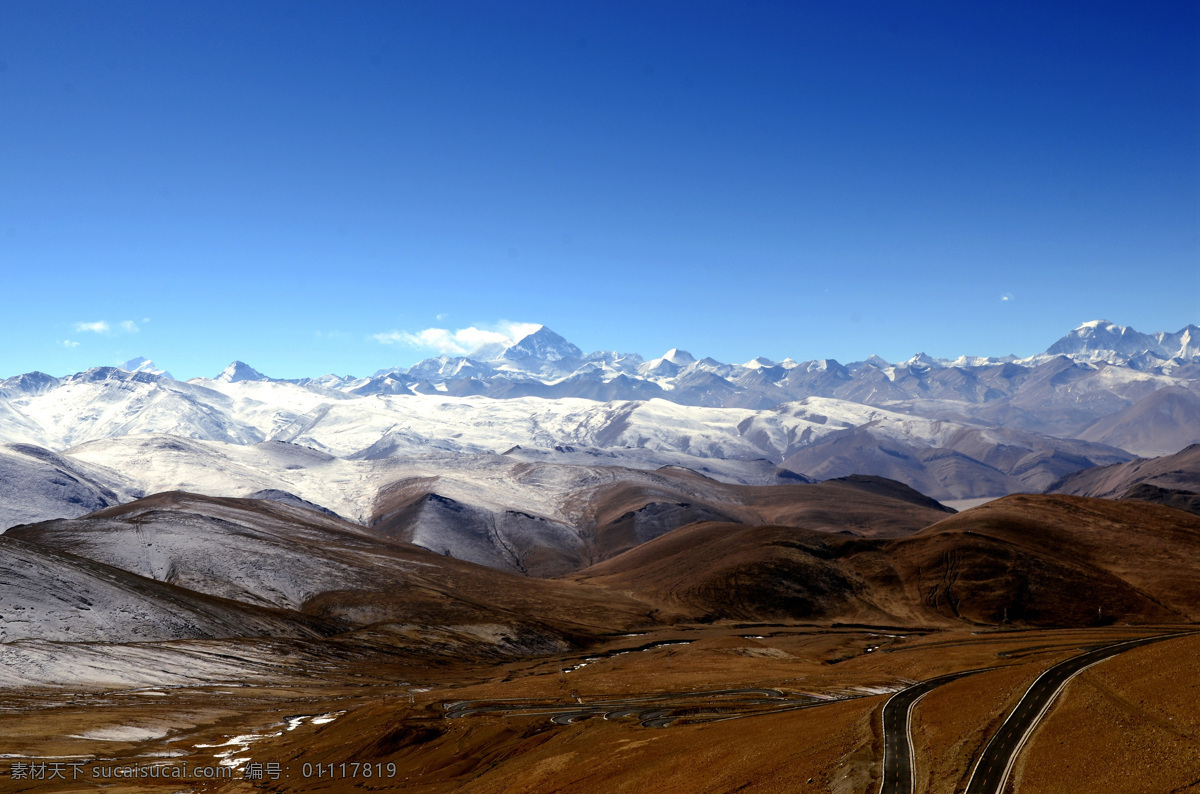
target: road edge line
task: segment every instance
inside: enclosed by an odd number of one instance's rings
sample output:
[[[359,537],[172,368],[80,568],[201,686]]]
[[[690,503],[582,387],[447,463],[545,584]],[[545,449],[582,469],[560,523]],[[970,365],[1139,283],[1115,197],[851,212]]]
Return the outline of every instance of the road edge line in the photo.
[[[1005,787],[1013,766],[1028,740],[1063,690],[1073,679],[1092,667],[1107,661],[1117,654],[1112,655],[1098,660],[1080,669],[1063,681],[1058,688],[1054,691],[1015,746],[999,781],[1000,791]]]
[[[1101,662],[1106,661],[1122,651],[1118,651],[1086,666],[1070,676],[1058,687],[1018,742],[1011,755],[1000,782],[1000,786],[996,791],[1002,791],[1007,782],[1008,776],[1016,759],[1032,732],[1037,726],[1065,686],[1079,674]],[[985,746],[963,792],[969,792],[974,779],[992,743],[997,739],[1004,727],[1016,714],[1023,702],[1035,688],[1039,681],[1059,666],[1072,660],[1066,659],[1046,669],[1032,682]],[[1153,642],[1196,633],[1197,632],[1180,632],[1132,639],[1111,645],[1107,649],[1114,649],[1136,643],[1149,644]]]

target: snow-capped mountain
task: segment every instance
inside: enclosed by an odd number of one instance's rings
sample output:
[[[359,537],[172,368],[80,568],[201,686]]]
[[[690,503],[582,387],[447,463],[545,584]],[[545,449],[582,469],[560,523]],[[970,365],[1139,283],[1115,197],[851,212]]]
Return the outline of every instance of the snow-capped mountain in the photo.
[[[142,358],[127,362],[130,368],[99,367],[60,379],[34,372],[0,381],[0,441],[29,443],[59,451],[95,439],[143,433],[161,433],[241,444],[274,438],[303,439],[338,455],[366,454],[365,450],[435,448],[478,451],[521,445],[656,446],[709,457],[784,454],[782,450],[733,449],[698,430],[716,420],[703,409],[732,409],[741,422],[753,413],[823,397],[839,405],[867,405],[905,414],[981,425],[1002,424],[1029,431],[1068,437],[1166,387],[1196,388],[1200,378],[1195,325],[1173,334],[1148,335],[1099,321],[1085,324],[1051,346],[1050,352],[1030,359],[960,359],[950,363],[921,354],[893,365],[877,357],[846,365],[831,359],[777,363],[761,357],[744,364],[726,364],[676,348],[654,359],[610,352],[587,354],[543,325],[508,346],[492,345],[467,356],[443,356],[365,378],[332,375],[289,381],[274,380],[241,361],[233,362],[215,378],[177,382]],[[615,431],[593,438],[579,423],[583,417],[650,415],[642,435]],[[529,430],[482,437],[457,425],[466,416],[478,428],[494,422]],[[688,442],[652,441],[661,437],[655,422],[687,429]],[[1171,353],[1171,371],[1133,365]],[[335,421],[355,432],[330,432]],[[550,428],[538,417],[553,417]],[[1128,357],[1133,364],[1107,360]]]
[[[164,370],[157,368],[154,362],[144,357],[136,357],[120,365],[120,369],[137,373],[143,373],[162,376],[168,378],[172,377],[170,373]]]
[[[234,361],[229,365],[217,376],[215,380],[226,383],[246,381],[265,381],[270,380],[269,378],[248,365],[240,361]]]
[[[549,398],[576,397],[605,400],[662,398],[685,405],[763,408],[814,395],[881,404],[895,400],[936,398],[980,402],[1011,396],[1015,365],[1027,373],[1062,357],[1098,370],[1105,365],[1117,366],[1148,375],[1193,380],[1200,374],[1200,334],[1193,325],[1175,333],[1143,334],[1099,320],[1077,327],[1043,353],[1028,358],[967,356],[941,360],[922,353],[893,364],[876,356],[846,365],[831,359],[774,362],[761,356],[743,364],[727,364],[674,348],[649,361],[638,355],[602,351],[587,354],[544,325],[511,345],[489,344],[465,356],[442,356],[425,360],[406,369],[383,369],[370,378],[326,379],[323,386],[357,394],[437,394],[507,398],[530,396]],[[984,388],[976,382],[1002,370],[1009,374]]]
[[[583,358],[583,351],[547,327],[542,326],[535,331],[522,338],[504,350],[500,357],[505,361],[526,362],[533,360],[541,362],[557,362],[577,360]]]
[[[962,359],[946,363],[921,354],[893,365],[877,357],[845,365],[831,359],[776,362],[763,358],[732,365],[673,349],[654,359],[612,352],[586,353],[542,326],[514,343],[456,357],[444,356],[362,378],[332,375],[288,381],[273,379],[237,360],[216,377],[177,382],[145,361],[128,362],[134,368],[99,367],[62,378],[32,372],[0,381],[0,442],[69,454],[52,464],[35,463],[26,455],[12,459],[11,470],[79,480],[44,492],[38,503],[70,512],[70,505],[100,504],[111,495],[167,484],[186,490],[199,485],[194,479],[164,480],[153,474],[164,452],[120,464],[138,473],[127,482],[82,477],[63,464],[78,449],[107,440],[143,436],[184,438],[246,448],[271,440],[308,448],[337,461],[373,461],[435,454],[488,455],[519,449],[532,459],[565,462],[595,460],[635,468],[681,465],[733,481],[744,481],[743,463],[759,460],[806,475],[838,476],[847,472],[895,476],[944,499],[1033,488],[1076,467],[1105,464],[1200,441],[1200,421],[1186,396],[1200,392],[1200,361],[1195,356],[1194,325],[1173,334],[1145,335],[1105,323],[1088,323],[1051,348],[1068,351],[1025,359]],[[249,491],[280,489],[343,513],[352,507],[289,489],[286,479],[242,477]],[[41,506],[15,506],[13,516],[44,516]],[[1136,428],[1149,415],[1156,416],[1153,434]],[[1144,366],[1170,352],[1169,366]],[[104,456],[86,460],[106,467]],[[1171,400],[1155,397],[1170,388]]]
[[[243,448],[269,440],[310,449],[335,460],[378,460],[436,454],[498,454],[516,447],[535,450],[585,450],[598,459],[636,468],[681,465],[703,470],[711,462],[765,459],[777,465],[826,437],[870,425],[872,434],[918,449],[956,449],[996,471],[992,486],[1017,487],[1018,480],[1005,480],[1021,455],[1001,461],[990,452],[995,446],[1026,453],[1055,452],[1071,456],[1081,466],[1123,461],[1130,455],[1102,445],[1000,429],[966,418],[951,420],[845,400],[814,396],[766,408],[688,406],[662,399],[601,401],[579,398],[544,399],[525,396],[506,399],[438,394],[350,394],[293,383],[249,380],[180,382],[156,376],[101,369],[70,377],[50,391],[0,402],[19,418],[20,441],[56,450],[81,450],[108,439],[153,435],[205,440]],[[164,449],[117,464],[110,464],[111,453],[87,460],[126,472],[164,465]],[[252,482],[253,489],[291,490],[285,484],[270,479]],[[345,506],[298,495],[343,514]],[[136,488],[154,488],[159,482],[133,478]],[[199,483],[187,478],[173,485],[188,490]]]
[[[21,394],[30,395],[44,392],[58,385],[61,381],[60,379],[41,372],[31,372],[8,378],[0,382],[0,395],[6,395]]]
[[[1077,360],[1115,364],[1137,363],[1136,368],[1161,367],[1169,361],[1181,362],[1200,358],[1200,327],[1189,325],[1175,333],[1160,332],[1152,334],[1144,334],[1125,326],[1119,326],[1103,319],[1084,323],[1053,344],[1046,352],[1050,355],[1067,355]]]
[[[0,530],[21,523],[60,517],[69,517],[115,505],[143,495],[142,490],[131,486],[126,478],[112,469],[56,454],[43,448],[27,444],[0,444],[0,488],[5,498],[0,499]]]
[[[688,352],[677,348],[673,348],[660,357],[644,363],[637,368],[638,373],[644,376],[659,377],[668,379],[677,376],[682,370],[695,363],[696,359]]]

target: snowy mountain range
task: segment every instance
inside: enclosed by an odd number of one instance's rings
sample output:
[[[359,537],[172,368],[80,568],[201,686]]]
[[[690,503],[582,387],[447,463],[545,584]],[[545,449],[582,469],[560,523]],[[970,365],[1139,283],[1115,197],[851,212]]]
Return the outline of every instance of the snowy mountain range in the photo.
[[[234,361],[212,380],[218,382],[288,382],[319,392],[337,391],[348,395],[423,394],[454,396],[576,398],[604,401],[662,399],[688,406],[766,408],[810,396],[831,397],[880,405],[899,400],[928,398],[988,402],[1010,395],[1013,378],[1046,365],[1069,362],[1097,372],[1109,366],[1128,370],[1126,381],[1165,376],[1164,386],[1200,379],[1200,329],[1192,325],[1173,333],[1144,334],[1100,319],[1082,324],[1051,345],[1045,353],[1025,358],[964,356],[954,359],[936,359],[921,352],[902,362],[890,363],[876,356],[846,365],[832,359],[797,362],[789,358],[777,363],[761,356],[743,364],[727,364],[676,348],[650,360],[637,354],[602,351],[587,354],[545,325],[508,344],[490,343],[466,355],[429,358],[407,368],[382,369],[368,377],[332,375],[286,380],[271,378],[244,362]],[[0,382],[0,388],[14,391],[41,388],[59,381],[39,372]],[[146,358],[135,358],[117,369],[171,378]],[[188,381],[202,385],[211,381],[201,378]]]
[[[909,373],[945,369],[969,372],[1009,364],[1030,368],[1064,357],[1081,364],[1122,366],[1142,373],[1195,378],[1200,371],[1200,329],[1190,325],[1178,332],[1148,335],[1102,320],[1082,324],[1052,345],[1045,353],[1019,360],[1016,356],[936,359],[921,353],[894,365],[876,357],[844,365],[830,358],[799,363],[789,358],[777,363],[761,356],[743,364],[726,364],[710,358],[696,359],[691,353],[677,348],[649,361],[638,354],[601,351],[584,355],[579,348],[544,326],[507,347],[492,344],[464,356],[445,356],[425,360],[411,367],[381,370],[368,378],[326,376],[316,380],[320,385],[350,393],[443,393],[457,395],[571,397],[594,399],[644,399],[656,396],[679,404],[761,408],[812,395],[861,399],[861,384],[895,383]]]
[[[921,354],[894,365],[877,358],[845,365],[833,360],[723,363],[675,349],[649,361],[635,354],[586,353],[544,326],[509,345],[493,345],[462,357],[441,357],[362,378],[272,379],[242,362],[234,362],[216,377],[176,381],[145,358],[62,377],[30,372],[0,381],[0,458],[0,490],[22,494],[0,510],[7,523],[54,515],[75,515],[140,494],[175,488],[222,496],[278,491],[362,521],[372,501],[387,485],[375,462],[454,456],[475,460],[587,466],[619,466],[636,471],[678,465],[724,482],[756,484],[868,474],[894,478],[939,499],[963,499],[1042,489],[1070,472],[1147,455],[1167,454],[1200,440],[1200,366],[1194,325],[1173,334],[1148,335],[1103,322],[1086,323],[1034,358],[937,360]],[[317,482],[294,477],[248,451],[279,444],[339,462]],[[165,441],[147,453],[137,438],[192,440],[216,446],[187,448],[187,464],[170,464],[172,444]]]
[[[674,349],[655,359],[609,352],[587,354],[545,326],[508,345],[492,344],[468,356],[430,358],[408,368],[383,370],[368,378],[328,376],[295,380],[274,379],[237,360],[216,377],[176,381],[146,358],[57,378],[36,372],[0,380],[0,442],[25,443],[59,451],[93,440],[139,434],[164,434],[237,444],[282,440],[309,445],[338,456],[378,457],[427,451],[498,452],[515,445],[531,447],[649,448],[711,458],[765,457],[778,463],[831,432],[883,421],[877,428],[904,423],[906,435],[929,445],[938,432],[913,430],[934,423],[1001,428],[1106,443],[1136,454],[1172,453],[1193,439],[1190,430],[1173,439],[1170,424],[1135,444],[1123,443],[1121,423],[1097,424],[1169,393],[1186,408],[1200,381],[1200,335],[1195,327],[1150,335],[1098,320],[1074,329],[1042,354],[1029,358],[939,360],[920,354],[896,365],[874,358],[845,365],[831,359],[774,362],[760,357],[744,364],[727,364]]]
[[[1047,355],[1066,355],[1078,360],[1126,365],[1144,371],[1176,367],[1186,362],[1200,360],[1200,327],[1189,325],[1175,333],[1158,332],[1153,334],[1143,334],[1129,327],[1119,326],[1104,320],[1085,322],[1047,349]]]

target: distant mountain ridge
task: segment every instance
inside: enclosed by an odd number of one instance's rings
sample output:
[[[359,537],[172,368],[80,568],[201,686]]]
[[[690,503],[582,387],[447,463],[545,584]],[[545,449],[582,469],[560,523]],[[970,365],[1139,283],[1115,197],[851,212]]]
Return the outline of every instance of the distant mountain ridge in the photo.
[[[1129,383],[1160,375],[1164,379],[1158,387],[1185,385],[1200,378],[1200,330],[1192,324],[1177,332],[1147,334],[1100,320],[1084,323],[1051,345],[1046,352],[1028,358],[963,356],[956,359],[936,359],[921,352],[895,365],[876,356],[846,365],[833,359],[775,362],[760,356],[743,364],[729,364],[674,348],[652,360],[635,353],[604,351],[586,353],[544,325],[509,344],[489,343],[465,355],[428,358],[406,368],[385,368],[368,377],[330,375],[288,380],[299,385],[357,395],[388,394],[440,394],[448,396],[579,398],[603,401],[663,399],[685,405],[764,409],[812,395],[880,405],[915,399],[945,399],[981,404],[1010,398],[1030,373],[1067,368],[1083,380],[1107,366],[1129,370]],[[273,380],[241,362],[233,362],[239,380]],[[1107,414],[1100,412],[1079,418],[1071,433]],[[1048,433],[1064,429],[1018,424],[1025,429]],[[217,379],[236,377],[228,367]],[[1115,408],[1125,408],[1137,399],[1130,399]]]
[[[163,432],[235,443],[255,443],[272,437],[315,406],[349,398],[423,395],[448,398],[583,400],[602,403],[666,401],[683,406],[764,411],[815,397],[886,408],[896,412],[972,425],[1003,426],[1035,433],[1097,441],[1142,455],[1169,453],[1173,437],[1190,441],[1200,437],[1200,421],[1191,409],[1200,390],[1200,333],[1194,324],[1173,333],[1146,334],[1104,321],[1090,321],[1069,332],[1041,354],[1026,359],[963,357],[950,361],[919,354],[894,365],[875,357],[845,365],[833,359],[776,362],[760,357],[743,364],[727,364],[676,348],[653,360],[634,353],[584,352],[544,325],[507,344],[489,344],[465,356],[442,356],[360,378],[334,375],[286,380],[273,378],[238,360],[215,377],[179,382],[145,358],[134,359],[119,368],[99,367],[62,378],[32,372],[0,381],[0,441],[31,443],[59,450],[92,438],[143,432]],[[238,384],[289,384],[301,389],[279,410],[276,426],[230,426],[227,387]],[[99,430],[117,417],[103,412],[79,427],[85,434],[63,429],[84,406],[94,407],[99,392],[85,397],[81,383],[162,383],[162,388],[138,403],[138,415],[122,418],[119,427]],[[69,386],[78,394],[48,414],[34,406],[40,398]],[[1137,424],[1148,415],[1157,416],[1152,434],[1138,429]],[[1149,400],[1164,389],[1171,400]],[[555,443],[578,443],[578,439],[556,438]],[[1145,410],[1133,407],[1148,399]]]
[[[1200,364],[1200,328],[1191,324],[1178,331],[1146,334],[1102,319],[1081,324],[1048,347],[1046,352],[1022,359],[1016,356],[960,356],[955,359],[939,359],[920,352],[903,361],[890,363],[878,356],[845,365],[831,358],[799,362],[787,357],[781,363],[759,356],[743,364],[727,364],[708,358],[698,360],[686,350],[673,348],[657,358],[647,359],[640,354],[599,351],[587,353],[544,325],[508,343],[487,343],[465,355],[429,357],[409,367],[384,368],[367,377],[327,375],[286,380],[302,384],[318,383],[335,388],[355,389],[385,379],[409,382],[421,379],[443,380],[470,377],[519,379],[523,375],[552,379],[601,373],[611,378],[620,374],[663,384],[682,374],[708,371],[724,378],[750,371],[766,371],[768,379],[777,380],[793,369],[858,371],[870,367],[889,373],[899,369],[922,371],[949,368],[976,368],[1011,363],[1031,367],[1060,356],[1082,363],[1127,366],[1136,370],[1161,374],[1186,364]],[[235,361],[215,378],[219,380],[274,380],[241,361]],[[173,377],[146,358],[138,357],[119,366],[122,370]]]
[[[1076,359],[1092,362],[1102,361],[1112,364],[1130,364],[1139,369],[1161,367],[1171,362],[1181,363],[1200,358],[1200,327],[1190,324],[1176,333],[1159,332],[1151,334],[1143,334],[1129,327],[1116,325],[1105,320],[1086,322],[1059,340],[1047,350],[1047,355],[1066,355]]]
[[[940,360],[921,354],[894,365],[875,357],[862,362],[767,360],[730,365],[676,348],[655,359],[612,352],[586,353],[543,325],[510,344],[493,344],[466,356],[443,356],[362,378],[334,376],[285,380],[270,377],[237,360],[216,377],[177,381],[142,358],[125,367],[99,367],[61,378],[33,372],[0,381],[0,442],[64,452],[95,442],[142,436],[194,439],[244,448],[270,441],[310,448],[337,460],[371,461],[427,455],[487,455],[517,448],[530,459],[651,469],[670,464],[717,472],[720,461],[753,462],[820,479],[859,474],[892,477],[939,499],[967,499],[1044,488],[1071,471],[1175,451],[1200,438],[1200,358],[1195,357],[1194,325],[1173,334],[1148,335],[1099,321],[1086,323],[1050,347],[1068,352],[1018,358]],[[97,489],[83,482],[46,490],[40,504],[64,506],[97,500]],[[51,470],[24,457],[12,459],[13,476]],[[251,487],[296,493],[287,479],[266,481]],[[18,505],[16,515],[39,515],[42,507]],[[127,460],[137,471],[154,461]]]

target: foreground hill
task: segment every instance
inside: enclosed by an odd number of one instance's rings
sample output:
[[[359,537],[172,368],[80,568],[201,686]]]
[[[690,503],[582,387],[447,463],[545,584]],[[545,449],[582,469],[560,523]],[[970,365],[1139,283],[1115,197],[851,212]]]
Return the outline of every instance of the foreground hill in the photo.
[[[164,614],[171,613],[170,598],[214,601],[258,614],[264,610],[278,621],[320,626],[325,635],[365,632],[372,642],[420,647],[449,632],[473,634],[480,645],[497,645],[524,652],[595,631],[611,631],[644,620],[645,608],[620,595],[551,581],[530,580],[434,553],[325,514],[271,501],[206,497],[167,492],[81,518],[15,527],[2,536],[15,572],[32,565],[24,557],[54,560],[53,572],[8,579],[31,602],[22,613],[35,639],[67,639],[37,634],[53,609],[74,609],[85,615],[99,612],[98,604],[115,604],[104,613],[113,626],[136,626],[139,619],[106,592],[112,585],[150,595]],[[208,635],[167,628],[145,638],[161,639]],[[240,636],[265,633],[253,626],[239,630],[235,625],[220,636]],[[126,630],[114,631],[113,640],[133,639]],[[79,638],[106,639],[102,631]],[[77,582],[63,598],[64,582]]]
[[[622,553],[562,579],[539,579],[506,573],[423,548],[320,512],[271,501],[161,494],[79,518],[15,527],[0,539],[8,577],[5,622],[9,636],[42,639],[129,639],[256,635],[337,634],[365,641],[420,647],[436,636],[488,629],[468,642],[477,652],[496,643],[522,653],[593,634],[676,619],[803,619],[917,625],[983,624],[1084,625],[1109,621],[1188,621],[1200,618],[1200,517],[1158,505],[1057,495],[1015,495],[956,514],[898,484],[869,477],[746,490],[753,498],[729,503],[730,512],[794,521],[799,527],[704,520],[640,541],[638,512],[662,518],[662,501],[616,514],[648,497],[623,483],[608,505],[610,520],[591,541],[594,550],[634,544]]]
[[[0,544],[0,642],[34,639],[61,642],[124,642],[227,637],[317,637],[331,632],[328,626],[299,615],[218,598],[159,581],[54,548],[3,535]]]
[[[423,564],[413,560],[412,550],[386,540],[360,526],[324,514],[271,501],[215,498],[176,492],[156,495],[99,511],[80,519],[54,521],[12,528],[5,535],[92,559],[142,576],[212,595],[254,604],[297,610],[319,593],[343,589],[361,589],[375,585],[382,576],[388,581],[402,580],[405,570]]]
[[[955,614],[988,623],[1005,609],[1010,620],[1042,624],[1079,625],[1096,617],[1106,621],[1169,620],[1191,622],[1200,618],[1200,517],[1155,505],[1054,495],[1013,495],[948,518],[891,547],[888,552],[904,557],[909,548],[909,564],[920,567],[920,580],[928,581],[928,571],[942,571],[946,584],[937,591],[954,600]],[[936,552],[941,552],[943,563],[936,562]]]
[[[1119,498],[1135,486],[1145,484],[1165,489],[1200,492],[1200,444],[1194,444],[1174,454],[1152,459],[1142,459],[1120,464],[1089,469],[1064,477],[1049,487],[1049,492],[1104,498]]]
[[[1020,495],[1001,499],[945,519],[908,537],[895,539],[849,539],[796,528],[744,526],[707,522],[684,527],[579,573],[576,579],[634,594],[665,611],[688,617],[824,619],[934,624],[963,621],[977,624],[1086,625],[1099,621],[1189,621],[1200,617],[1200,518],[1159,506],[1060,496]]]
[[[494,503],[510,509],[542,514],[549,504],[562,500],[562,490],[587,481],[589,471],[629,471],[629,477],[668,465],[692,469],[720,482],[758,485],[803,482],[808,479],[761,458],[725,460],[663,453],[645,449],[610,451],[566,446],[552,449],[515,447],[503,453],[468,454],[434,450],[420,455],[348,460],[303,445],[277,441],[239,445],[166,435],[142,435],[99,440],[73,448],[62,458],[85,465],[114,468],[144,493],[179,490],[216,496],[244,496],[261,491],[284,491],[359,523],[371,520],[374,502],[383,488],[402,479],[438,477],[449,497],[470,503]],[[565,467],[561,473],[537,479],[526,478],[520,487],[513,487],[509,471],[522,464]],[[20,492],[10,495],[20,501]]]
[[[670,467],[653,472],[638,472],[612,467],[569,467],[538,464],[504,467],[510,488],[540,489],[554,501],[538,510],[504,509],[500,503],[480,499],[481,493],[443,476],[409,478],[395,482],[382,491],[370,524],[376,531],[438,551],[492,567],[540,576],[568,573],[609,557],[689,523],[707,520],[804,526],[818,531],[867,536],[901,536],[941,519],[950,510],[902,484],[880,478],[856,477],[816,484],[750,486],[722,483],[686,469]]]
[[[37,446],[25,444],[2,444],[0,448],[0,530],[19,523],[62,517],[73,517],[126,501],[142,494],[141,490],[131,486],[125,478],[112,469],[63,456]]]
[[[684,524],[699,520],[794,524],[863,534],[911,532],[940,518],[936,504],[897,484],[888,493],[908,492],[908,503],[870,507],[867,514],[853,519],[838,503],[837,488],[807,488],[805,478],[762,459],[731,461],[683,459],[705,473],[681,466],[632,467],[616,465],[621,458],[568,448],[545,450],[514,449],[502,454],[465,455],[448,453],[351,461],[295,444],[279,442],[237,445],[153,435],[101,440],[81,446],[62,459],[95,469],[102,460],[147,493],[177,490],[214,496],[269,497],[324,508],[387,535],[446,555],[517,573],[545,576],[576,570]],[[17,504],[35,489],[18,489],[11,499]],[[652,466],[655,458],[641,458],[640,465]],[[87,503],[93,510],[113,502]],[[89,512],[80,504],[75,514]]]
[[[1200,517],[1159,505],[1058,495],[1017,495],[954,515],[896,483],[857,477],[848,481],[768,488],[756,508],[764,517],[772,510],[815,528],[700,521],[659,535],[578,573],[550,580],[511,574],[431,551],[318,511],[272,501],[160,494],[83,517],[17,527],[0,537],[0,623],[3,642],[40,666],[4,681],[104,680],[102,659],[160,658],[175,671],[162,680],[191,680],[219,656],[262,666],[262,641],[297,642],[316,656],[374,651],[437,664],[562,653],[619,634],[682,622],[798,620],[921,628],[995,626],[1086,626],[1117,623],[1191,622],[1200,619]],[[179,645],[140,656],[114,644],[147,642],[210,642],[202,667],[189,668],[192,652]],[[612,537],[636,540],[637,524],[625,512],[610,526]],[[91,658],[73,679],[62,666]],[[814,498],[798,502],[788,489],[806,489]],[[926,522],[924,529],[896,532],[904,522]],[[54,650],[46,642],[72,644]]]

